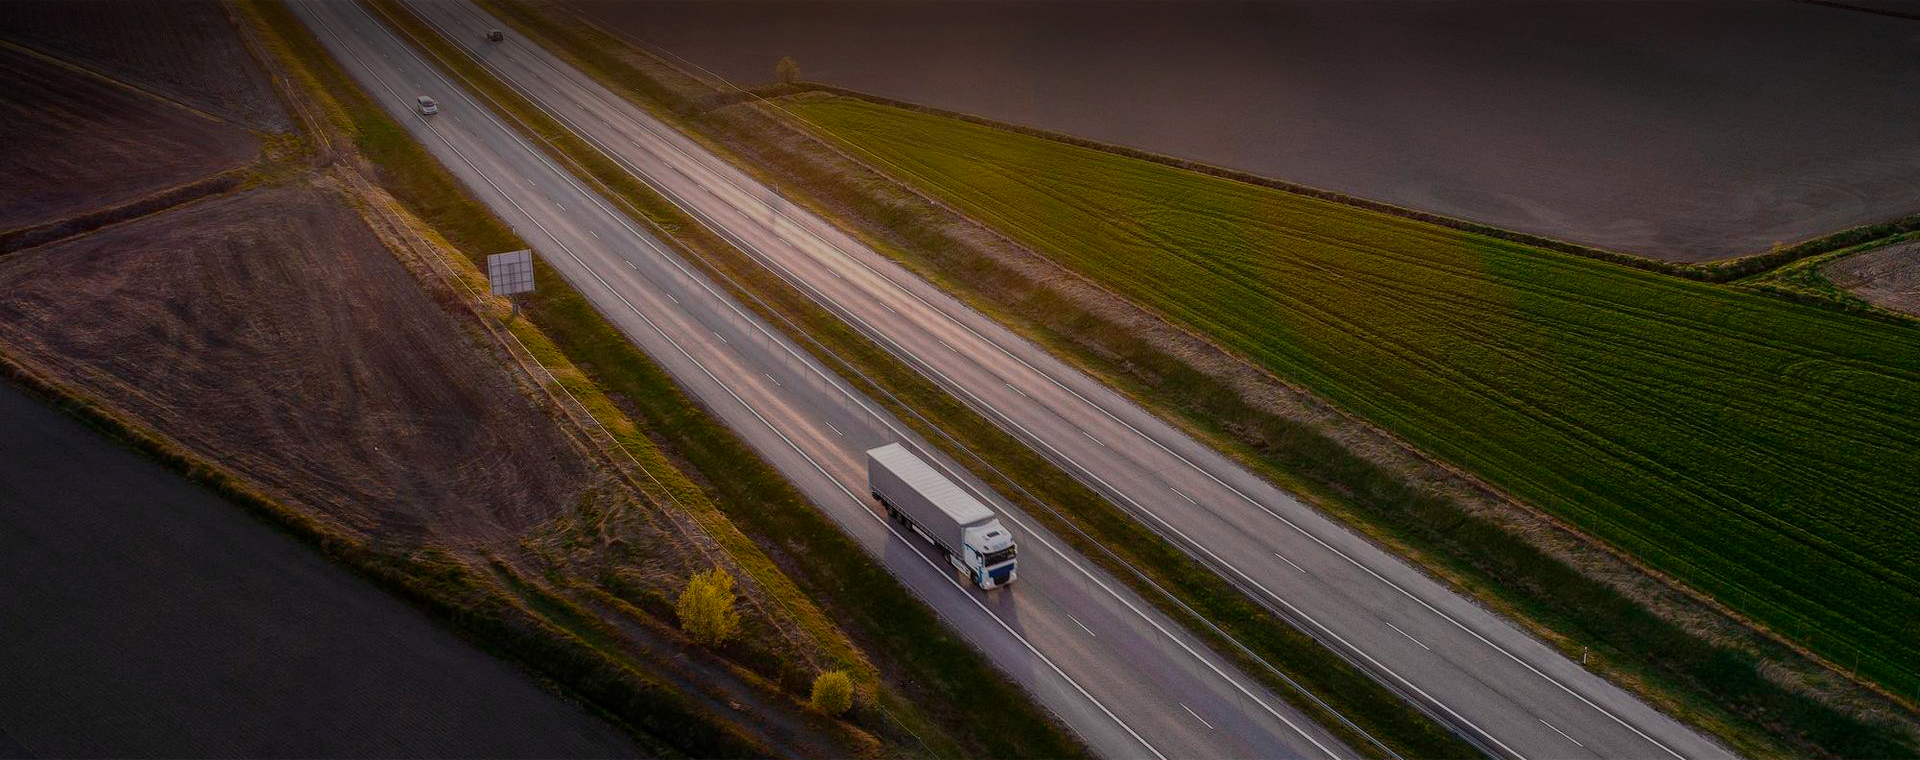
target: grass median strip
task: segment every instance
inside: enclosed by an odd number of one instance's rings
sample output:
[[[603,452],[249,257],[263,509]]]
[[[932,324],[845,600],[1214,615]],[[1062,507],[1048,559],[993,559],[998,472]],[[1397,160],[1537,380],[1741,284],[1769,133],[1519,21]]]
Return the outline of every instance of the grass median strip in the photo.
[[[1389,692],[1289,626],[1277,625],[1266,611],[961,404],[721,240],[706,232],[665,200],[576,139],[562,135],[550,144],[575,171],[626,203],[636,216],[671,234],[673,242],[698,254],[690,257],[800,343],[819,346],[830,363],[930,439],[941,443],[980,473],[1013,489],[1025,508],[1094,559],[1255,674],[1273,682],[1281,692],[1340,731],[1345,729],[1318,704],[1223,637],[1228,631],[1264,661],[1297,680],[1404,754],[1431,757],[1474,755],[1474,750],[1422,717]],[[519,98],[485,71],[469,64],[462,74],[504,104]],[[525,102],[508,108],[535,134],[548,134],[560,129]],[[1344,730],[1354,746],[1370,746],[1352,730]],[[992,462],[974,459],[975,451],[991,452]],[[1116,555],[1107,546],[1130,547]],[[1011,480],[997,472],[1017,473]]]

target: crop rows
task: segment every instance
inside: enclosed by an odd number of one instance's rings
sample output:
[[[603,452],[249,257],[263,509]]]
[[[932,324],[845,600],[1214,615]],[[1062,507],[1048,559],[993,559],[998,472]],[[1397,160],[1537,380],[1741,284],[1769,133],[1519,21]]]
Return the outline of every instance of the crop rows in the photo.
[[[1920,327],[1868,320],[1732,288],[1703,284],[1537,249],[1093,150],[847,98],[792,104],[803,117],[965,211],[1010,233],[1059,262],[1217,341],[1727,603],[1742,612],[1904,692],[1920,666],[1920,534]]]

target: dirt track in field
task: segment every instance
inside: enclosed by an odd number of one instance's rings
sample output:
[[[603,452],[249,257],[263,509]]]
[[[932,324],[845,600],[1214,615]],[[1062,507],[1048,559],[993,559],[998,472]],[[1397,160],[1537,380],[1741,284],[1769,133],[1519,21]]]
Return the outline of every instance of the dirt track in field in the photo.
[[[260,140],[245,130],[104,79],[4,46],[0,46],[0,177],[0,229],[19,229],[127,201],[248,162],[260,149]]]
[[[1835,284],[1870,302],[1882,307],[1920,316],[1920,239],[1891,245],[1838,259],[1824,265],[1820,272]]]
[[[219,4],[210,0],[86,0],[82,2],[51,2],[44,0],[0,0],[0,37],[100,71],[254,129],[291,132],[291,120],[275,96],[266,77],[244,48]]]
[[[456,543],[504,538],[574,505],[590,483],[581,454],[469,330],[429,297],[339,196],[317,187],[295,184],[213,199],[67,241],[0,257],[0,343],[10,355],[40,364],[210,458],[229,465],[288,502],[312,505],[326,518],[379,541],[439,539]]]

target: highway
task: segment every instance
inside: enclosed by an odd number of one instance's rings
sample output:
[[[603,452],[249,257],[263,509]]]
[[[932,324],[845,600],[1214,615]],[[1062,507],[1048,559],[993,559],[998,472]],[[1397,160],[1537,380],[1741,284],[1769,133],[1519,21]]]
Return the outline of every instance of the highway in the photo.
[[[1730,758],[1729,750],[1653,708],[1301,502],[804,210],[546,51],[511,34],[502,44],[483,41],[487,28],[509,28],[467,2],[409,0],[416,13],[561,122],[694,216],[875,341],[1287,619],[1324,642],[1490,753],[1517,758]],[[1021,595],[1057,579],[1025,573]]]
[[[1109,757],[1352,757],[1354,753],[1086,561],[826,370],[559,168],[355,2],[299,0],[290,5],[346,70],[486,204],[515,226],[537,252],[692,395],[733,429],[947,622],[1100,754]],[[911,543],[882,516],[865,487],[864,450],[896,440],[915,449],[996,509],[1018,535],[1020,581],[988,594],[965,584],[916,537]],[[414,98],[423,93],[439,100],[441,110],[430,118],[414,111]]]

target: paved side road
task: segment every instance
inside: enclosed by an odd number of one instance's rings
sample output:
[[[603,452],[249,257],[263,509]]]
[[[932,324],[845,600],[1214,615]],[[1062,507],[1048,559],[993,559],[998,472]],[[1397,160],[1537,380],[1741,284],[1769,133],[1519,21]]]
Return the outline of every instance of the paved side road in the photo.
[[[1515,757],[1725,757],[1731,753],[1701,734],[1673,720],[1315,511],[1274,486],[801,209],[551,54],[512,35],[497,45],[482,41],[485,29],[505,26],[466,1],[408,0],[417,13],[564,124],[839,316],[1301,628],[1316,636],[1491,753]]]
[[[632,757],[642,751],[621,731],[545,691],[527,675],[470,645],[408,605],[223,500],[0,381],[0,757]]]
[[[301,0],[291,6],[345,68],[486,204],[514,225],[535,250],[706,407],[712,410],[953,627],[1100,753],[1110,757],[1343,757],[1355,754],[1196,641],[972,478],[957,476],[1004,516],[1019,535],[1021,578],[1013,587],[986,593],[964,585],[917,540],[908,541],[880,514],[865,487],[864,450],[890,442],[903,442],[954,474],[958,469],[759,320],[546,159],[462,88],[447,79],[361,6],[353,3]],[[438,98],[441,112],[425,118],[412,109],[420,93]]]

